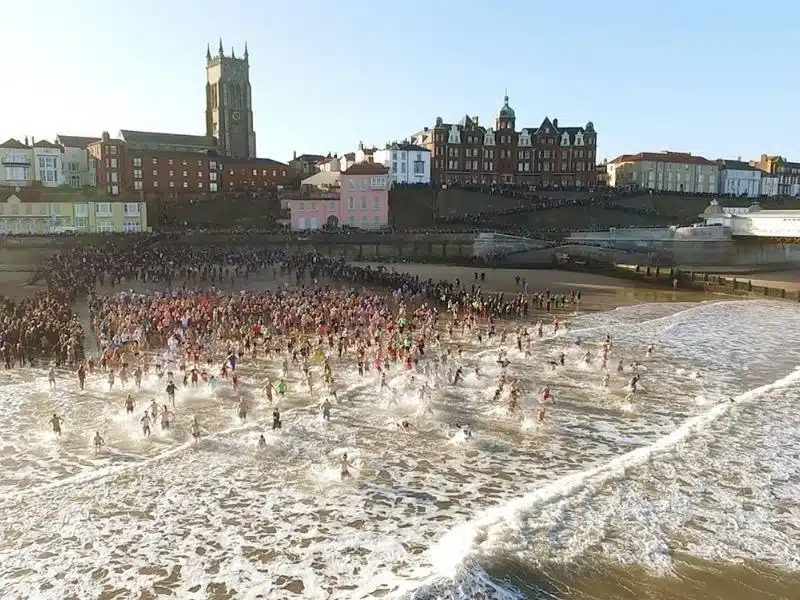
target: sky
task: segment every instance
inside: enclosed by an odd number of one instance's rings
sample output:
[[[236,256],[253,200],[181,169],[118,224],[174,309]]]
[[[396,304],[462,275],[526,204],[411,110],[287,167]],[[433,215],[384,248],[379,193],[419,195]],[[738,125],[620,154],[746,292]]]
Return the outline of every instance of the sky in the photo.
[[[207,43],[215,53],[221,37],[227,54],[233,45],[240,56],[247,41],[258,155],[286,162],[296,153],[353,152],[359,143],[381,146],[433,125],[437,116],[455,123],[467,113],[492,126],[506,91],[517,116],[517,128],[538,126],[545,116],[576,127],[592,120],[598,133],[598,159],[643,151],[686,151],[712,158],[754,159],[766,152],[800,161],[800,1],[774,0],[766,5],[738,0],[673,0],[669,2],[496,0],[409,0],[386,2],[305,0],[296,4],[265,0],[140,0],[136,2],[39,0],[3,3],[0,26],[3,54],[0,93],[0,137],[52,139],[58,134],[91,136],[126,129],[194,134],[205,134],[205,59]]]

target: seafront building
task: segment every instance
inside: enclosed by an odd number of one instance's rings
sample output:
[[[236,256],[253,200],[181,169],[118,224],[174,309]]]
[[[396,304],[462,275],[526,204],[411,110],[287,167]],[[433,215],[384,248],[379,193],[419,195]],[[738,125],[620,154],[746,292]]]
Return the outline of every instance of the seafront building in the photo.
[[[377,150],[372,154],[374,162],[384,165],[389,171],[392,184],[429,184],[431,180],[431,153],[427,148],[406,142],[386,144],[385,149]]]
[[[438,116],[433,124],[410,136],[411,143],[427,148],[431,155],[431,177],[435,182],[445,184],[460,183],[465,184],[518,183],[543,186],[588,187],[596,184],[595,164],[596,160],[597,133],[591,120],[583,126],[566,126],[559,123],[558,119],[545,117],[538,127],[533,126],[517,128],[516,114],[506,95],[492,127],[482,126],[478,117],[466,115],[457,123],[448,123]]]
[[[323,171],[303,181],[299,195],[287,201],[291,216],[290,224],[292,231],[319,230],[324,226],[334,228],[343,225],[365,229],[379,229],[387,226],[388,220],[389,190],[391,185],[388,168],[378,163],[363,162],[351,166],[345,171]]]
[[[645,189],[664,192],[703,193],[718,193],[719,165],[701,156],[694,155],[690,153],[665,151],[667,152],[644,152],[622,155],[614,159],[607,164],[608,185],[613,187],[638,186]]]
[[[150,231],[147,221],[147,204],[134,197],[113,197],[90,190],[75,190],[46,187],[39,183],[24,187],[0,187],[0,234],[107,233],[134,233]]]

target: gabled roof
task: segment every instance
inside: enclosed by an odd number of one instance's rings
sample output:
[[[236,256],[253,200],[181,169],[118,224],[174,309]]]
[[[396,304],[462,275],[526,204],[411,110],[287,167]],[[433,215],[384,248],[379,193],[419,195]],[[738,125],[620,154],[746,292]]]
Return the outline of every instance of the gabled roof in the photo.
[[[380,163],[364,163],[357,163],[349,167],[343,174],[348,175],[384,175],[388,173],[388,169]]]
[[[57,145],[46,140],[41,140],[34,143],[33,146],[35,148],[60,149],[60,146]]]
[[[56,142],[65,147],[85,149],[90,144],[101,140],[101,138],[95,137],[75,136],[61,135],[59,134],[56,138]]]
[[[216,146],[212,136],[178,134],[129,130],[120,130],[120,137],[125,143],[140,144],[184,146],[203,146],[211,148]]]
[[[351,153],[346,153],[343,155],[346,160],[355,160],[355,153],[353,152],[349,152]]]
[[[9,138],[5,143],[0,144],[0,147],[4,148],[15,149],[30,149],[30,147],[13,138]]]
[[[715,163],[703,157],[679,152],[663,152],[659,153],[647,152],[642,152],[634,155],[627,154],[620,156],[609,162],[612,164],[617,164],[629,162],[640,162],[645,161],[660,162],[676,164],[690,164],[715,166]]]
[[[536,131],[537,134],[544,134],[544,129],[548,127],[549,133],[546,135],[554,135],[559,133],[559,129],[554,126],[549,117],[545,117],[540,126]]]

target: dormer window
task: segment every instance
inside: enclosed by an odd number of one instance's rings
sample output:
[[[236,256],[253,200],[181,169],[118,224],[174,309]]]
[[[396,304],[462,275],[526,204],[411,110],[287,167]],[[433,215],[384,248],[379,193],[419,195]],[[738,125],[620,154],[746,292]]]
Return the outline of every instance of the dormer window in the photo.
[[[454,126],[450,129],[448,143],[451,144],[461,144],[461,139],[460,132],[456,126]]]
[[[523,147],[527,147],[531,146],[531,139],[529,134],[527,130],[522,130],[519,136],[518,141],[518,146]]]
[[[580,131],[576,133],[575,138],[575,145],[578,146],[583,146],[584,144],[583,135]]]
[[[550,132],[549,133],[549,129],[550,128],[546,127],[545,126],[544,131],[545,134],[549,134]]]
[[[495,137],[494,133],[492,129],[488,129],[484,137],[484,145],[490,146],[494,146],[495,144]]]
[[[569,134],[565,131],[562,135],[561,141],[561,145],[564,146],[569,146],[570,144]]]

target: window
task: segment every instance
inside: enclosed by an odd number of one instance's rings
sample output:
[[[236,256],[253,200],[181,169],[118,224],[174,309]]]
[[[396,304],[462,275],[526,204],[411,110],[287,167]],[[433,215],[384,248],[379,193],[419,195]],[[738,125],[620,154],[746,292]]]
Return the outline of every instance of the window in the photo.
[[[111,161],[111,168],[115,168],[114,169],[118,168],[118,163],[117,158],[112,158]]]
[[[365,228],[364,229],[368,228],[369,224],[368,217],[366,216],[362,216],[360,222],[361,228]]]
[[[114,197],[115,196],[119,194],[119,186],[117,185],[112,185],[111,188],[111,193]]]
[[[159,186],[159,182],[158,180],[154,180],[152,185],[153,185],[154,188],[158,188]]]
[[[386,186],[386,177],[383,176],[371,177],[371,186],[374,188],[381,188]],[[457,161],[453,161],[454,163]]]
[[[143,174],[141,169],[135,169],[133,173],[134,179],[142,179]]]
[[[113,172],[110,174],[111,182],[114,183],[118,183],[119,181],[119,176],[117,172]]]
[[[377,215],[375,215],[373,219],[373,224],[375,228],[378,228],[380,225],[380,217]]]
[[[281,170],[281,175],[282,177],[286,177],[286,170]]]
[[[212,192],[217,192],[217,183],[213,182],[209,184],[209,191]]]
[[[173,159],[169,159],[168,161],[168,165],[172,166],[173,164]]]
[[[182,171],[182,175],[185,179],[188,175],[188,172],[185,170]]]
[[[355,181],[351,178],[349,179],[348,180],[348,189],[351,190],[355,190],[356,186],[355,185]]]
[[[117,146],[112,146],[114,145],[110,146],[110,151],[111,155],[117,155]]]
[[[174,172],[173,170],[169,170],[168,173],[169,177],[173,177],[174,176]]]
[[[361,201],[361,208],[362,210],[366,210],[367,208],[367,201],[366,197],[362,196]]]
[[[203,177],[203,173],[202,171],[198,171],[197,176],[202,179]]]
[[[124,203],[124,216],[140,216],[140,208],[138,203]]]
[[[217,173],[215,172],[211,172],[210,171],[209,176],[210,181],[217,181]]]
[[[200,168],[202,168],[203,165],[202,160],[198,160],[197,162],[197,166]]]
[[[216,161],[210,161],[209,165],[209,169],[212,170],[216,170],[217,168],[217,166]]]
[[[102,222],[98,223],[98,231],[102,233],[112,233],[113,231],[113,224],[110,222]]]
[[[152,163],[153,165],[157,165],[158,163],[158,159],[154,157],[153,159],[152,157]]]
[[[141,226],[139,222],[125,222],[123,225],[123,233],[139,233],[141,230]]]
[[[142,190],[143,188],[143,182],[141,181],[134,181],[134,190]]]
[[[70,186],[73,187],[81,187],[81,183],[80,176],[78,175],[71,175],[70,178]]]
[[[83,228],[88,226],[88,218],[86,217],[76,217],[74,221],[75,221],[75,226],[77,227],[81,227]]]
[[[174,188],[175,187],[174,185],[174,181],[169,181],[169,186],[170,188]]]
[[[111,207],[111,203],[105,202],[100,202],[95,204],[95,212],[96,216],[107,217],[112,215]]]
[[[350,215],[348,218],[348,223],[350,226],[354,226],[355,224],[355,219],[354,215]]]
[[[183,183],[183,187],[184,189],[188,189],[189,185],[188,182],[184,181]]]
[[[157,169],[153,169],[152,172],[153,177],[158,177],[158,171]],[[170,173],[171,175],[171,172]]]
[[[187,161],[185,160],[182,161],[182,166],[187,166]]]
[[[379,209],[380,203],[379,197],[377,195],[373,200],[373,209]]]
[[[137,157],[138,158],[133,158],[133,166],[136,167],[141,167],[142,165],[142,159]]]
[[[367,191],[367,187],[368,183],[366,179],[362,180],[361,181],[361,191]]]
[[[272,176],[273,178],[277,176],[277,170],[273,169],[272,172]],[[266,175],[266,170],[264,174]]]
[[[355,206],[354,199],[353,197],[349,197],[348,200],[348,210],[354,210]]]
[[[397,173],[397,163],[395,162],[396,163],[392,163],[392,173]]]

